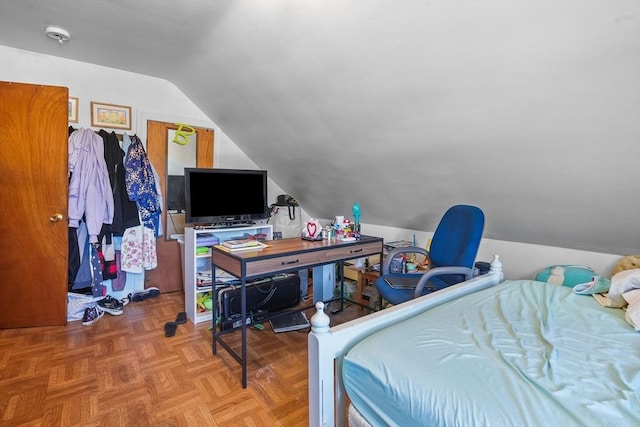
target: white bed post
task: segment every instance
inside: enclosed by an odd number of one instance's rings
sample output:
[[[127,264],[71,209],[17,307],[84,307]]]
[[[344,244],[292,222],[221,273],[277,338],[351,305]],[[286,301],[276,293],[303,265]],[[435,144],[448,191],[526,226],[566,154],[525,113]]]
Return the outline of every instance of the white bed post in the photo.
[[[328,335],[330,319],[324,312],[324,302],[316,302],[316,312],[311,318],[311,332],[308,336],[309,413],[309,426],[313,427],[328,426],[334,426],[334,358],[325,357],[330,353],[331,340],[323,339],[323,335]],[[321,359],[320,355],[326,356]]]
[[[501,262],[499,258],[499,255],[495,254],[493,260],[490,264],[490,274],[495,274],[498,278],[498,282],[502,282],[504,279],[503,267]]]

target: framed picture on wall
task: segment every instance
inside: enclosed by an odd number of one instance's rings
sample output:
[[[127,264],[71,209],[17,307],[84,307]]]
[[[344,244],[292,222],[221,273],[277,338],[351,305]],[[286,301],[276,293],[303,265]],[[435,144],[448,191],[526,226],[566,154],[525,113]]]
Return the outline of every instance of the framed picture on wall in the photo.
[[[79,98],[75,97],[69,97],[68,100],[68,120],[69,122],[78,123],[78,112]]]
[[[102,103],[91,101],[91,126],[95,127],[112,128],[128,130],[132,130],[131,117],[131,107],[126,106]]]

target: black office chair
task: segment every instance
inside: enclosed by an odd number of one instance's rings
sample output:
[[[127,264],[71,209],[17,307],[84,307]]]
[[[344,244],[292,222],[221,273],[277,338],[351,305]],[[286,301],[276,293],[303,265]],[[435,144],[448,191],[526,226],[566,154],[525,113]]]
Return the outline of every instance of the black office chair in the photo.
[[[383,263],[380,276],[375,283],[376,287],[382,298],[393,304],[398,304],[431,292],[445,288],[473,277],[473,267],[483,232],[484,224],[484,212],[477,207],[466,205],[455,205],[448,209],[440,221],[434,233],[429,250],[417,247],[407,247],[397,248],[390,251]],[[391,272],[391,266],[403,254],[421,254],[427,258],[429,269],[423,273],[413,273]]]

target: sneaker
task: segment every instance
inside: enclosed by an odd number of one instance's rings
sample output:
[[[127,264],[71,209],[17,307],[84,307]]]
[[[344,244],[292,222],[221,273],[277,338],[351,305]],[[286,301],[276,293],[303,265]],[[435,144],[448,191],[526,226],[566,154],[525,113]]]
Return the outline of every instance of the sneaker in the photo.
[[[118,300],[108,295],[101,300],[97,301],[97,309],[101,311],[106,312],[113,315],[121,315],[123,312],[123,304]]]
[[[154,297],[158,296],[160,294],[160,290],[156,287],[150,287],[140,291],[136,291],[128,295],[129,301],[142,301]]]
[[[99,310],[94,306],[93,307],[89,307],[85,309],[84,314],[82,320],[82,325],[91,325],[96,322],[103,316],[104,316],[104,312],[103,312]]]

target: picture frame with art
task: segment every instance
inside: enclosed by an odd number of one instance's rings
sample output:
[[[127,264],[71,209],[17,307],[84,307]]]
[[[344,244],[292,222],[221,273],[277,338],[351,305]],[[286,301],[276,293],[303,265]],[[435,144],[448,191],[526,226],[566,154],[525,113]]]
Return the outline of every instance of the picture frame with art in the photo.
[[[72,123],[78,123],[79,102],[79,98],[77,97],[69,97],[68,100],[68,121]]]
[[[93,127],[112,128],[126,130],[132,130],[131,115],[131,107],[127,106],[97,102],[91,101],[91,126]]]

